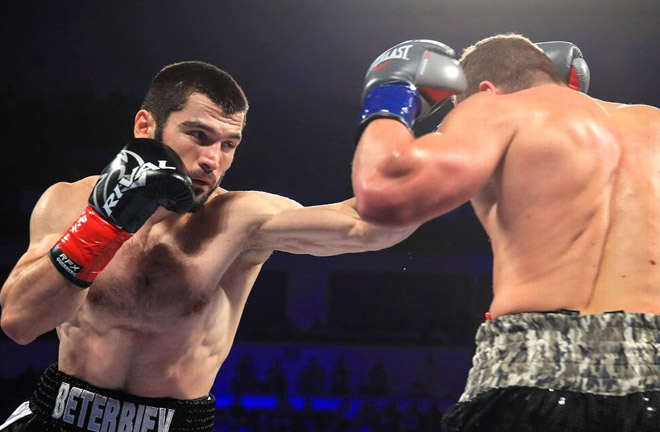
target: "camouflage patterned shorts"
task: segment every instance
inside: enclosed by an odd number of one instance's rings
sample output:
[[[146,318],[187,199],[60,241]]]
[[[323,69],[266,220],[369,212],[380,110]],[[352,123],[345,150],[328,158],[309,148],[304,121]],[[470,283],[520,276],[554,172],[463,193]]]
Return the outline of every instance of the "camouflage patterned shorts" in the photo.
[[[620,396],[637,392],[660,390],[660,315],[620,312],[615,312],[598,315],[581,315],[562,312],[542,312],[500,316],[481,325],[476,336],[477,347],[465,390],[459,402],[465,402],[490,389],[517,386],[567,390],[603,395]]]

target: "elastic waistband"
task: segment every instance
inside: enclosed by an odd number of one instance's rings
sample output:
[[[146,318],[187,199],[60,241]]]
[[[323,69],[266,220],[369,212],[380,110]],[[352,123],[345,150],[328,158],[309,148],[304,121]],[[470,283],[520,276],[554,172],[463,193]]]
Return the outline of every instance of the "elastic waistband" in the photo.
[[[659,342],[660,328],[660,315],[619,311],[608,312],[603,314],[581,315],[578,311],[566,310],[562,309],[557,311],[520,313],[500,316],[482,324],[478,330],[477,337],[477,343],[484,341],[488,342],[500,336],[510,339],[518,337],[527,338],[530,332],[555,332],[559,334],[570,333],[572,337],[596,343],[618,341],[653,342]]]
[[[476,336],[477,348],[462,401],[469,400],[480,393],[495,388],[519,386],[569,390],[595,394],[619,396],[637,392],[660,390],[660,315],[622,312],[616,312],[597,315],[582,315],[557,311],[557,313],[525,313],[498,317],[481,325]]]
[[[213,432],[214,428],[215,398],[211,395],[199,399],[181,400],[170,398],[145,398],[117,391],[99,388],[59,371],[56,362],[45,370],[30,401],[30,409],[55,430],[66,430],[81,432],[115,432],[136,431],[145,432],[149,431],[166,432]]]

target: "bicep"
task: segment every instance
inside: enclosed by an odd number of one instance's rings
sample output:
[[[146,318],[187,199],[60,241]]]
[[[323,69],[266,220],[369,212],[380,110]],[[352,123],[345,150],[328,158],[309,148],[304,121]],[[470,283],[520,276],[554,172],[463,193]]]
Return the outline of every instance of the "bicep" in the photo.
[[[487,184],[502,161],[512,137],[512,134],[508,127],[502,127],[486,119],[480,120],[472,117],[460,116],[453,117],[450,115],[447,120],[433,137],[433,141],[419,143],[420,148],[424,149],[429,156],[429,176],[436,176],[428,180],[440,182],[447,187],[446,193],[455,195],[463,201],[470,199]]]
[[[470,105],[452,110],[435,133],[421,137],[414,143],[416,156],[423,160],[419,176],[420,190],[436,191],[435,196],[439,212],[444,213],[470,200],[486,186],[501,163],[514,134],[513,123],[505,121],[499,115],[493,113],[493,108],[486,104],[485,106]]]
[[[30,235],[28,250],[24,256],[28,260],[42,256],[57,242],[83,210],[87,200],[80,200],[78,195],[70,184],[58,183],[46,190],[36,204],[31,214],[29,227]]]
[[[16,298],[11,293],[25,292],[23,285],[18,281],[25,280],[30,281],[30,278],[23,278],[27,275],[34,274],[39,268],[39,263],[47,259],[48,252],[68,227],[63,219],[58,203],[62,202],[66,208],[68,198],[66,185],[57,184],[50,187],[38,200],[31,214],[29,226],[30,235],[28,249],[19,259],[7,278],[0,293],[0,301],[5,307],[9,298]]]

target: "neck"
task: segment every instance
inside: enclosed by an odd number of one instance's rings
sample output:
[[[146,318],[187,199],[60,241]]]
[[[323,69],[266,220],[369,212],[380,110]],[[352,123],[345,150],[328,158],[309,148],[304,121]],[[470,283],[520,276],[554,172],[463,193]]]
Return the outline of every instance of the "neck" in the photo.
[[[153,215],[148,219],[147,224],[154,225],[159,223],[163,221],[167,218],[169,218],[176,214],[162,207],[159,207]]]

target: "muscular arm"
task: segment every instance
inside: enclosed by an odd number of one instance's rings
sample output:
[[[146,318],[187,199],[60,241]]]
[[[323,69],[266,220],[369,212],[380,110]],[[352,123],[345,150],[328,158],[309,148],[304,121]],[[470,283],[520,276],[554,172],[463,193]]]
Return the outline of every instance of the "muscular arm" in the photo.
[[[362,135],[354,158],[352,179],[359,213],[366,221],[392,226],[403,226],[413,223],[419,224],[445,213],[468,201],[485,186],[500,162],[515,131],[499,99],[504,97],[487,94],[478,94],[463,102],[448,115],[438,133],[428,134],[416,139],[404,125],[394,120],[380,119],[370,123]]]
[[[254,247],[298,254],[309,254],[317,256],[326,256],[349,253],[379,250],[393,245],[407,238],[419,225],[411,224],[395,229],[374,225],[361,219],[356,210],[354,198],[338,203],[306,207],[285,198],[277,196],[268,196],[269,204],[273,209],[272,214],[253,233],[251,242]]]
[[[19,260],[0,291],[0,304],[2,308],[1,324],[5,333],[17,343],[26,344],[32,341],[38,336],[53,329],[58,325],[70,319],[80,307],[86,296],[88,290],[83,290],[66,280],[55,268],[49,258],[48,252],[79,214],[84,206],[89,188],[81,200],[74,186],[60,182],[48,189],[40,199],[33,211],[30,223],[30,243],[27,251]]]

